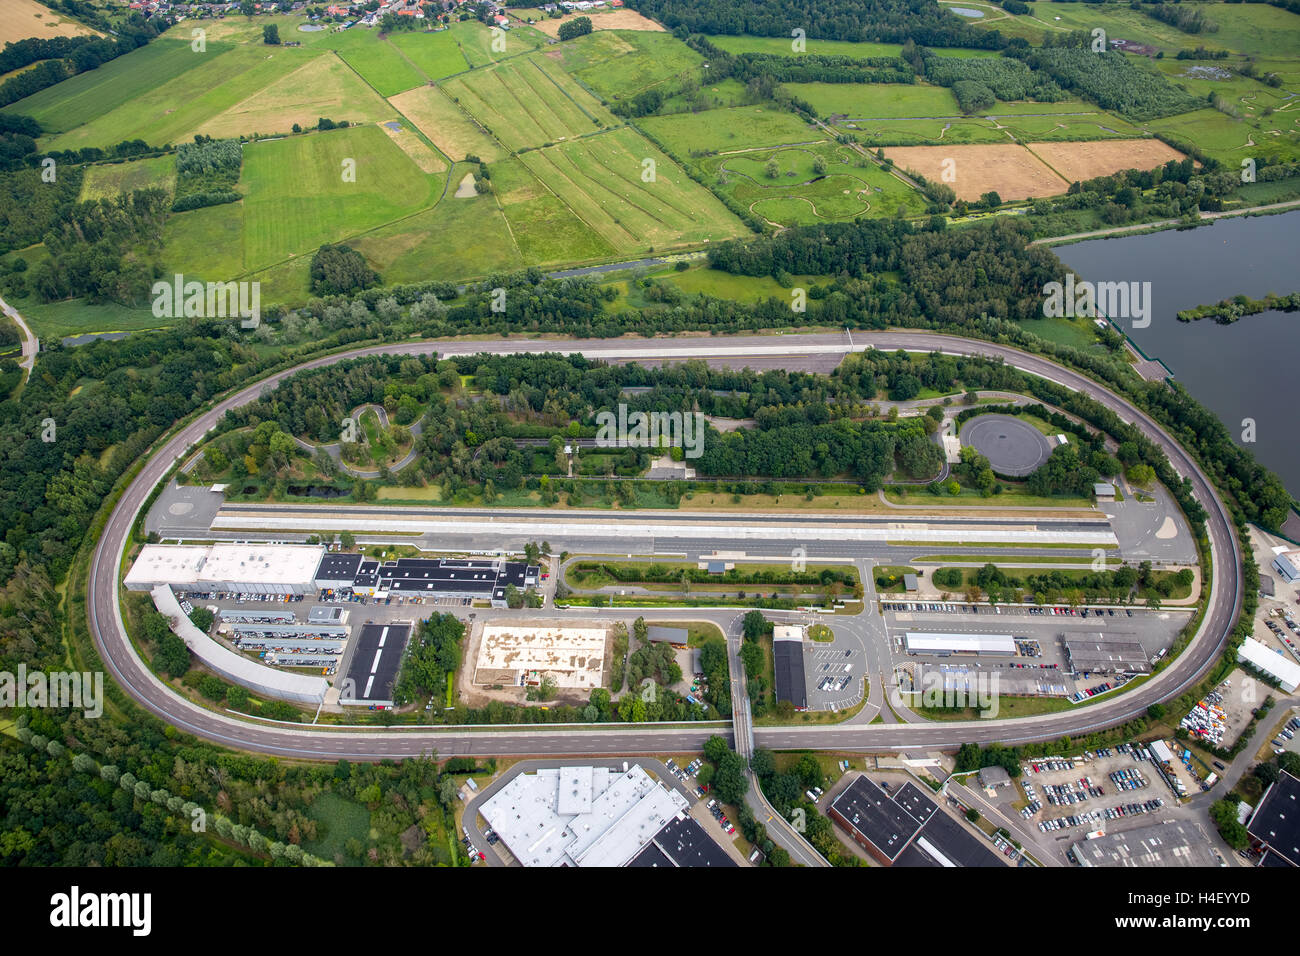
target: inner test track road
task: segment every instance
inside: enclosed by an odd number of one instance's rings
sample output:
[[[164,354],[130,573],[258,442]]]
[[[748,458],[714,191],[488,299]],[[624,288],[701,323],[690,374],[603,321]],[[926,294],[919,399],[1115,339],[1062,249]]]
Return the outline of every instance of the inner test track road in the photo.
[[[375,759],[437,753],[441,755],[630,755],[697,750],[720,726],[658,728],[648,725],[494,727],[481,729],[400,727],[353,730],[243,720],[202,708],[169,690],[139,659],[127,635],[118,600],[119,571],[132,526],[153,489],[177,460],[198,444],[229,410],[248,404],[295,372],[363,356],[385,354],[454,356],[478,353],[578,353],[595,360],[656,362],[704,358],[740,365],[752,360],[797,359],[823,364],[837,361],[851,349],[845,337],[833,334],[630,340],[495,339],[388,343],[325,356],[273,375],[224,398],[175,433],[149,460],[121,495],[94,550],[90,572],[87,618],[97,649],[117,683],[145,708],[177,729],[225,746],[271,755],[312,759]],[[1197,635],[1179,657],[1156,677],[1118,698],[1069,711],[1008,720],[854,726],[828,725],[753,728],[755,745],[775,749],[821,749],[871,751],[953,748],[964,742],[1014,744],[1088,733],[1132,719],[1153,703],[1175,696],[1199,679],[1222,651],[1243,602],[1239,545],[1228,512],[1206,476],[1179,444],[1142,411],[1091,379],[1042,358],[1005,346],[952,336],[913,332],[874,332],[854,335],[853,350],[869,347],[990,357],[1090,396],[1134,424],[1163,449],[1177,473],[1190,479],[1195,495],[1205,509],[1214,569],[1208,608]]]

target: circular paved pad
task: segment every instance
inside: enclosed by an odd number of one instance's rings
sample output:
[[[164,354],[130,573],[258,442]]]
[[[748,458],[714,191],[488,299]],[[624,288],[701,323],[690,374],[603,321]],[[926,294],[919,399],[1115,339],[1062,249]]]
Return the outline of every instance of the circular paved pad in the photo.
[[[967,421],[960,431],[961,442],[974,448],[986,457],[995,473],[1011,477],[1022,477],[1030,474],[1048,459],[1052,449],[1046,437],[1034,427],[1013,416],[991,414],[978,416]]]

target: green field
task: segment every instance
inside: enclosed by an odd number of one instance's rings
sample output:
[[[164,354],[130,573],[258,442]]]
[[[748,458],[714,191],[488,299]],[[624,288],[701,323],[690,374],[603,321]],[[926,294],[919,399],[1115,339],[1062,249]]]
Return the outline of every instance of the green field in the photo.
[[[86,166],[80,197],[82,201],[115,197],[135,190],[153,187],[163,188],[170,192],[174,191],[176,176],[174,156],[165,155],[158,157],[122,163]]]
[[[961,116],[952,92],[945,88],[926,85],[825,83],[791,83],[785,85],[791,93],[812,105],[820,115],[841,114],[853,119],[862,118],[916,118]]]
[[[476,20],[455,23],[449,31],[462,52],[463,56],[471,68],[481,67],[540,47],[547,43],[547,37],[539,31],[527,26],[514,23],[501,39],[505,42],[503,49],[493,50],[493,37],[491,29]]]
[[[351,29],[342,33],[334,34],[323,44],[332,49],[373,88],[382,96],[390,96],[426,83],[430,78],[419,70],[397,45],[381,39],[377,31]]]
[[[157,145],[183,141],[198,133],[220,137],[289,132],[294,123],[310,128],[322,114],[337,121],[366,122],[392,117],[392,109],[349,66],[330,52],[280,48],[269,55],[262,46],[240,46],[217,57],[211,57],[160,88],[145,90],[126,102],[57,137],[50,146],[60,149],[110,145],[132,137]]]
[[[79,299],[52,303],[38,303],[32,298],[17,305],[24,318],[42,344],[82,333],[136,331],[159,328],[170,324],[170,320],[161,320],[154,316],[149,308],[134,308],[113,303],[91,304]]]
[[[445,91],[511,150],[540,146],[588,134],[618,123],[600,103],[545,57],[530,56],[513,59],[451,78],[442,84]]]
[[[720,239],[743,234],[745,230],[720,202],[642,137],[630,129],[622,129],[547,149],[520,154],[521,161],[541,182],[546,184],[585,224],[618,251],[633,252]],[[654,178],[648,182],[642,178],[646,160],[653,161]]]
[[[227,281],[245,272],[244,245],[244,225],[245,203],[239,202],[204,208],[172,215],[165,226],[163,261],[169,273],[179,273],[203,281]]]
[[[469,69],[469,65],[450,29],[431,33],[415,33],[401,32],[390,35],[388,40],[429,79],[437,80]]]
[[[95,69],[48,88],[4,108],[4,112],[28,115],[40,122],[47,131],[62,132],[88,122],[130,102],[145,93],[175,81],[185,73],[222,56],[233,48],[229,44],[209,42],[205,53],[195,53],[188,43],[161,38],[145,46]]]
[[[666,33],[639,31],[597,31],[572,43],[561,44],[560,64],[588,87],[611,100],[616,100],[675,78],[698,72],[705,59],[683,42]]]
[[[349,244],[362,252],[387,283],[403,283],[421,281],[434,277],[442,279],[465,279],[522,268],[525,264],[495,197],[487,194],[458,200],[449,194],[437,206],[370,232]],[[459,163],[451,173],[456,182],[469,168]]]
[[[868,147],[891,146],[959,144],[994,144],[1011,142],[1006,133],[993,126],[989,120],[977,117],[963,118],[954,117],[919,120],[873,120],[842,124],[841,128],[853,131],[854,137]]]
[[[1204,109],[1169,118],[1154,120],[1147,124],[1149,128],[1195,144],[1209,155],[1231,166],[1237,166],[1243,158],[1262,155],[1274,155],[1284,158],[1300,158],[1300,128],[1294,121],[1300,118],[1300,109],[1294,108],[1256,121],[1232,118],[1217,110]],[[1268,123],[1279,128],[1278,135],[1272,135],[1268,130]],[[1288,130],[1286,117],[1291,117]]]
[[[924,210],[924,201],[920,194],[865,157],[843,145],[823,144],[810,147],[793,147],[755,151],[709,158],[700,162],[700,167],[715,177],[723,189],[757,215],[782,226],[851,219],[861,216],[893,216],[901,205],[905,215],[920,215]],[[767,176],[767,163],[776,161],[779,174],[774,178]],[[819,175],[813,167],[818,158],[826,163],[825,173]]]
[[[525,261],[534,264],[589,260],[613,256],[617,250],[616,246],[581,220],[567,204],[552,191],[556,184],[550,188],[537,178],[521,157],[493,166],[492,182],[512,235]]]
[[[378,127],[366,126],[256,144],[246,149],[241,187],[246,190],[244,225],[244,262],[247,269],[261,268],[294,254],[313,253],[320,244],[340,240],[431,206],[442,192],[443,177],[426,176]],[[342,173],[344,160],[355,161],[355,182],[344,182]]]
[[[733,151],[757,147],[820,141],[825,139],[824,135],[796,115],[766,105],[642,118],[636,122],[680,157],[708,152]]]

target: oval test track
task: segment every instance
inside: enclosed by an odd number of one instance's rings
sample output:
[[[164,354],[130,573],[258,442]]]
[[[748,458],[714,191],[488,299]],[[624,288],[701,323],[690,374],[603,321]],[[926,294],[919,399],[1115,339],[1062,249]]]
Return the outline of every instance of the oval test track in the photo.
[[[596,360],[645,360],[826,355],[851,351],[847,340],[836,333],[642,340],[498,339],[386,343],[325,356],[271,375],[223,399],[178,431],[152,456],[119,498],[94,549],[90,570],[87,614],[91,635],[106,667],[126,693],[155,715],[180,730],[228,747],[277,756],[330,760],[417,756],[435,750],[441,755],[625,755],[696,750],[716,729],[655,729],[653,725],[605,725],[599,729],[537,725],[530,730],[400,727],[357,731],[244,720],[208,710],[175,694],[139,660],[126,632],[118,599],[119,568],[133,525],[146,499],[175,461],[203,439],[228,410],[245,405],[296,372],[368,355],[579,353]],[[1069,711],[1005,720],[857,726],[829,725],[754,728],[756,745],[774,749],[801,748],[874,751],[953,748],[964,742],[1013,744],[1084,734],[1121,723],[1144,713],[1149,704],[1176,696],[1199,679],[1221,652],[1239,614],[1243,601],[1238,540],[1225,505],[1191,456],[1142,411],[1092,379],[1040,357],[1005,346],[954,336],[916,332],[875,332],[854,335],[853,350],[870,347],[993,358],[1092,397],[1140,429],[1163,449],[1177,473],[1190,479],[1205,512],[1214,567],[1208,606],[1198,633],[1174,662],[1140,687],[1111,700]]]

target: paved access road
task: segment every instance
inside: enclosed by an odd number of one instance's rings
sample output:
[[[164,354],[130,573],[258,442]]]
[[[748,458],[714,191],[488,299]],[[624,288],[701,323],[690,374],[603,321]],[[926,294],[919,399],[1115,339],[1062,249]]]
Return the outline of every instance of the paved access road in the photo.
[[[697,749],[718,727],[669,729],[644,726],[494,728],[485,730],[398,728],[355,731],[249,722],[212,712],[176,696],[143,665],[130,644],[118,604],[118,572],[131,527],[150,493],[174,462],[186,455],[229,410],[251,402],[294,372],[374,354],[579,353],[598,360],[659,362],[701,358],[733,363],[779,360],[787,368],[808,359],[831,368],[850,349],[846,338],[836,334],[629,340],[489,339],[381,344],[320,358],[271,376],[222,399],[176,432],[148,462],[118,500],[96,547],[91,565],[88,616],[92,636],[108,669],[125,691],[158,717],[181,730],[230,747],[274,755],[324,759],[401,757],[428,753],[488,755],[645,754]],[[853,346],[991,357],[1091,396],[1137,426],[1164,449],[1177,472],[1187,478],[1208,515],[1208,529],[1215,566],[1209,607],[1201,630],[1184,653],[1158,677],[1121,697],[1074,711],[1004,721],[853,726],[835,725],[754,729],[755,745],[771,748],[807,748],[876,751],[950,748],[965,741],[1018,743],[1083,733],[1120,723],[1144,712],[1148,704],[1174,696],[1196,681],[1220,653],[1239,612],[1243,598],[1238,543],[1225,507],[1190,455],[1142,411],[1089,378],[1033,355],[1005,346],[957,337],[919,332],[858,333]]]

